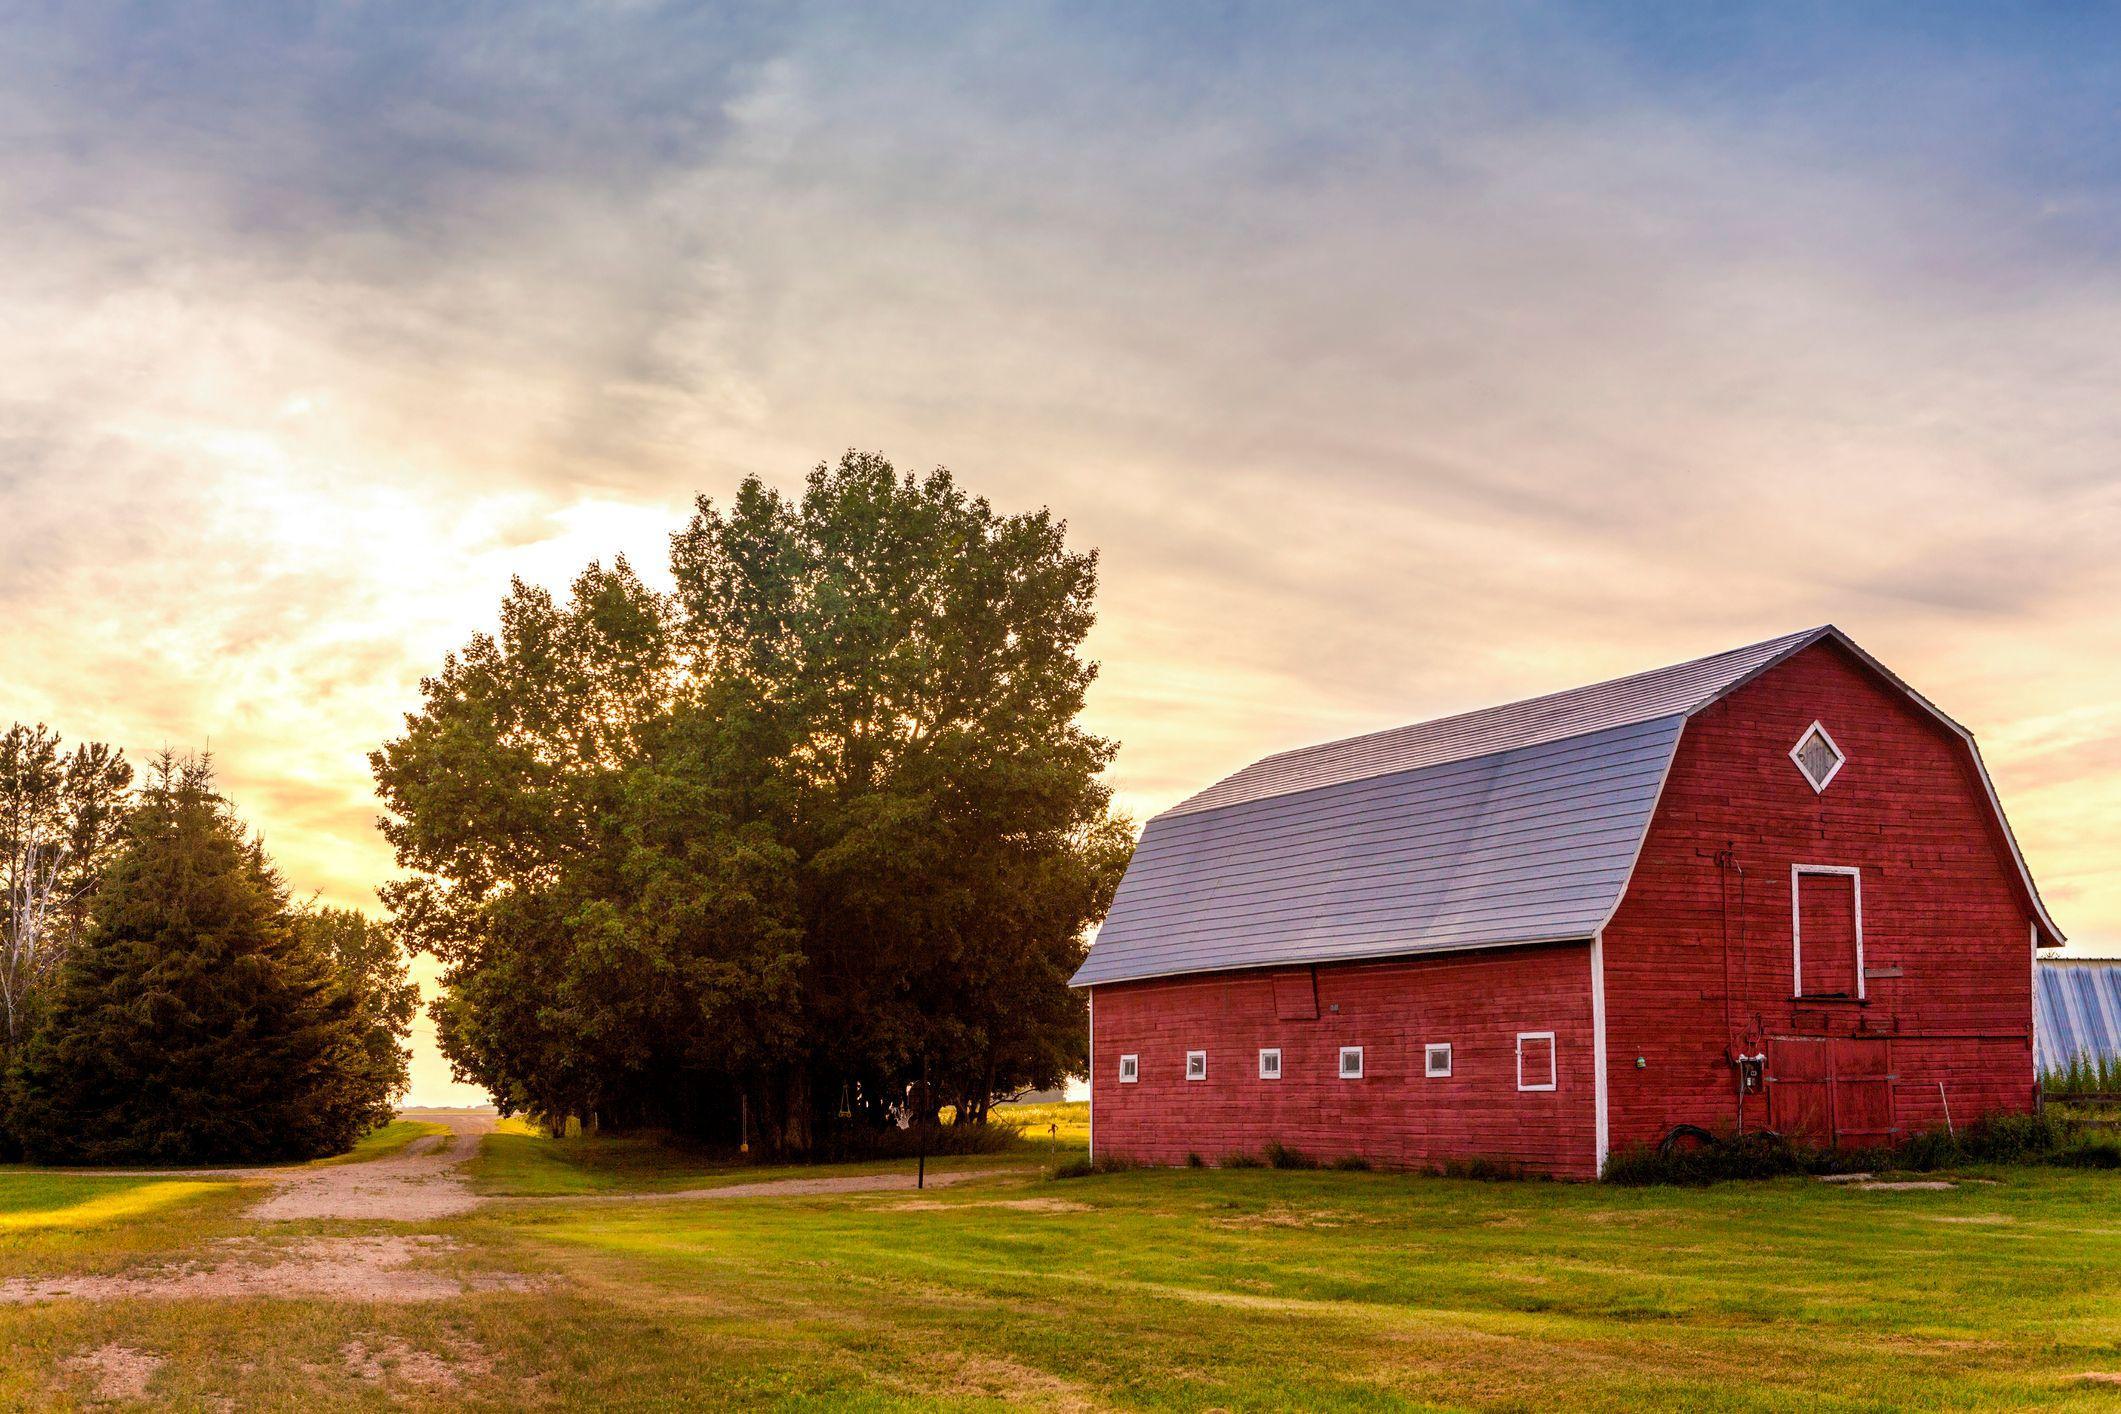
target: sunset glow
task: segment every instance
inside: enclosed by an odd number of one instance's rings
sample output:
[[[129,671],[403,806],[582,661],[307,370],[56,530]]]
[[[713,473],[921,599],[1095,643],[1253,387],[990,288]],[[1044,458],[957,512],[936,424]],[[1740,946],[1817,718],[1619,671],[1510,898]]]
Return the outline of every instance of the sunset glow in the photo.
[[[2110,19],[1932,17],[1919,37],[1818,16],[1775,41],[1676,8],[1654,32],[1593,7],[1481,6],[1302,21],[1272,12],[986,8],[963,20],[777,11],[712,23],[649,4],[483,13],[344,11],[313,25],[266,6],[163,19],[57,10],[10,21],[0,91],[0,714],[145,753],[205,746],[297,893],[368,908],[393,869],[367,764],[445,654],[491,622],[512,575],[560,588],[586,561],[622,553],[654,581],[695,494],[725,498],[748,472],[785,487],[850,446],[953,472],[1004,511],[1050,505],[1103,558],[1089,727],[1122,743],[1112,779],[1138,820],[1268,752],[1570,686],[1833,621],[1975,731],[2031,867],[2074,952],[2121,952],[2121,210],[2112,108],[2121,62]],[[467,1103],[422,1022],[411,1102]]]

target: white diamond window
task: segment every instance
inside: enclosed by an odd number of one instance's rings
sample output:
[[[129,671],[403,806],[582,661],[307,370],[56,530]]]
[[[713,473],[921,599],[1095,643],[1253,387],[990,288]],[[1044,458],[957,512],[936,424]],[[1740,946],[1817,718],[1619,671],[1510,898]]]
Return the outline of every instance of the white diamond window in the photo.
[[[1846,758],[1822,725],[1816,722],[1807,729],[1790,756],[1815,792],[1823,792],[1845,764]]]

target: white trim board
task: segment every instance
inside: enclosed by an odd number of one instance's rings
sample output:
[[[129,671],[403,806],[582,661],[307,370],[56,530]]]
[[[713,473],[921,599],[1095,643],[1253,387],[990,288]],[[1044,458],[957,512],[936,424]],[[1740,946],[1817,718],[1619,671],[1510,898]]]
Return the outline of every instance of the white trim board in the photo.
[[[1083,1142],[1083,1157],[1094,1161],[1097,1157],[1097,987],[1085,988],[1087,994],[1084,999],[1090,1003],[1090,1137]]]
[[[1603,931],[1593,937],[1590,950],[1591,992],[1593,1024],[1595,1170],[1601,1177],[1609,1155],[1608,1075],[1603,944]]]
[[[1855,956],[1854,963],[1855,999],[1865,1000],[1864,957],[1864,942],[1861,869],[1857,867],[1797,863],[1791,866],[1791,889],[1793,964],[1792,997],[1800,1001],[1806,998],[1802,983],[1801,903],[1800,880],[1802,876],[1845,876],[1852,880]]]
[[[1848,756],[1821,721],[1815,719],[1798,737],[1788,754],[1801,775],[1817,794],[1823,794],[1848,763]],[[1816,732],[1835,755],[1835,763],[1822,780],[1814,782],[1800,755],[1804,744]]]

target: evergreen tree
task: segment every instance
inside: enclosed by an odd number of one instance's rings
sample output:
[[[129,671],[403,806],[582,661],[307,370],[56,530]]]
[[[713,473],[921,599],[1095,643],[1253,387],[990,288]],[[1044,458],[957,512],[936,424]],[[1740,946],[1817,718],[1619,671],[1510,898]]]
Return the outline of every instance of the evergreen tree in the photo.
[[[39,1030],[25,1048],[12,1078],[17,1136],[37,1161],[175,1163],[306,1158],[341,1151],[389,1114],[392,1078],[374,1064],[360,1001],[325,951],[304,935],[264,851],[214,789],[209,761],[163,755],[127,819],[124,840],[96,899],[89,932],[69,957]]]

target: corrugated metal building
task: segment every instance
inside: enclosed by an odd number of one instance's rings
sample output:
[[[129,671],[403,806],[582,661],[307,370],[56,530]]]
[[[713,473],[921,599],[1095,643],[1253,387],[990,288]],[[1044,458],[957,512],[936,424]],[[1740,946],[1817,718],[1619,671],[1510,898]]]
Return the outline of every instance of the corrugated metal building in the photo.
[[[2121,959],[2041,959],[2035,995],[2037,1064],[2043,1072],[2062,1069],[2076,1056],[2111,1063],[2121,1062]]]
[[[1591,687],[1265,758],[1151,820],[1076,984],[1091,989],[1093,1148],[1151,1161],[1211,1160],[1272,1142],[1406,1166],[1485,1156],[1571,1176],[1592,1176],[1614,1144],[1655,1140],[1675,1124],[1768,1124],[1844,1143],[1882,1141],[1941,1114],[1944,1086],[1955,1115],[2031,1103],[2031,947],[2058,943],[1968,734],[1831,626]]]

